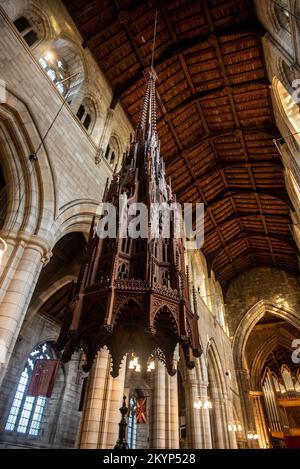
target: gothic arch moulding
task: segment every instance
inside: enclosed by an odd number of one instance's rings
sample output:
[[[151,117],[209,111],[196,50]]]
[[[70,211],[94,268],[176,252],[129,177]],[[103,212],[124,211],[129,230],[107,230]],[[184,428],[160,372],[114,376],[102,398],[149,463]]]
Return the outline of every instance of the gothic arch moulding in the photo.
[[[285,347],[286,349],[290,349],[292,354],[291,345],[293,338],[287,336],[279,338],[278,333],[277,335],[275,331],[268,339],[260,348],[257,352],[253,361],[250,372],[250,377],[252,389],[256,389],[260,390],[260,382],[262,370],[264,366],[266,360],[268,356],[276,346],[281,345]]]
[[[3,230],[16,231],[20,230],[28,235],[38,236],[46,242],[51,243],[51,234],[49,230],[55,217],[56,208],[55,189],[55,176],[48,155],[43,145],[40,149],[37,162],[29,162],[29,156],[34,153],[41,140],[41,136],[30,112],[21,100],[7,90],[5,103],[0,105],[0,121],[2,150],[0,156],[8,189],[8,215]]]
[[[300,330],[300,318],[296,311],[286,306],[274,304],[265,300],[261,300],[251,307],[240,322],[235,333],[233,341],[233,355],[235,366],[238,369],[246,368],[245,355],[245,349],[250,333],[257,322],[263,317],[266,312],[270,312],[272,314],[285,320],[290,323],[295,327]]]

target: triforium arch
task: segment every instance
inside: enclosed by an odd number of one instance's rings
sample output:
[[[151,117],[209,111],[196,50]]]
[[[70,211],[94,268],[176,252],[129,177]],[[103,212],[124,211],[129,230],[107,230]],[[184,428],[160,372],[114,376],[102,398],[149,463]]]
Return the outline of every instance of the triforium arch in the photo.
[[[299,316],[296,311],[281,302],[277,304],[264,299],[259,301],[248,310],[239,324],[236,330],[233,341],[233,357],[237,375],[237,379],[240,391],[244,422],[246,433],[256,432],[259,440],[248,442],[249,447],[267,447],[269,443],[269,436],[265,418],[264,404],[263,404],[260,381],[262,369],[266,359],[278,346],[282,346],[286,349],[291,351],[291,346],[293,338],[291,334],[279,332],[281,334],[274,333],[268,336],[268,340],[259,348],[252,360],[251,368],[250,369],[246,353],[246,347],[251,334],[258,322],[262,320],[266,315],[280,319],[284,322],[288,323],[299,331],[300,329],[300,321]]]
[[[285,347],[292,354],[293,349],[291,345],[294,338],[290,333],[285,336],[279,336],[275,331],[266,342],[258,349],[253,362],[250,372],[250,379],[251,385],[253,389],[260,389],[261,385],[261,376],[264,365],[267,358],[270,354],[276,347],[281,345]]]

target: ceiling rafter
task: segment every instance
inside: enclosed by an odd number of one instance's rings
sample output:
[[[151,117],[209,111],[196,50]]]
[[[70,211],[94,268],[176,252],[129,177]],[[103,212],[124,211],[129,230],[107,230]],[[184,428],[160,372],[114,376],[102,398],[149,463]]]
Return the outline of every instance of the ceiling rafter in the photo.
[[[208,258],[217,249],[223,248],[224,255],[215,262],[216,276],[225,287],[228,280],[249,266],[261,263],[288,269],[297,269],[297,249],[285,250],[286,254],[278,255],[274,234],[289,236],[292,223],[289,212],[294,210],[286,191],[280,155],[272,140],[278,136],[271,105],[269,85],[265,68],[261,40],[262,26],[258,29],[254,11],[248,0],[227,2],[224,9],[224,1],[174,0],[143,2],[136,0],[97,0],[77,1],[64,0],[71,13],[76,9],[75,21],[92,52],[114,90],[113,107],[120,101],[135,126],[144,86],[143,71],[148,65],[152,43],[151,20],[158,6],[158,31],[155,64],[159,77],[157,91],[158,115],[158,130],[161,141],[161,152],[166,162],[166,169],[178,198],[182,202],[203,202],[205,206],[205,233],[203,251]],[[244,236],[245,250],[239,258],[237,250],[227,249],[226,242],[234,236]],[[265,241],[249,237],[254,230],[264,236]]]
[[[275,219],[280,220],[283,218],[287,220],[290,220],[290,215],[288,214],[283,214],[279,215],[277,214],[263,213],[263,215],[260,214],[260,212],[239,212],[237,210],[235,214],[226,218],[223,222],[218,224],[219,229],[222,229],[227,225],[235,221],[238,221],[243,222],[244,220],[256,218],[257,221],[260,216],[263,216],[266,220],[269,219]],[[205,232],[205,237],[206,239],[213,235],[214,235],[214,229]]]
[[[225,177],[227,185],[229,183],[224,175],[224,171],[228,169],[240,168],[244,168],[248,170],[254,167],[257,168],[261,167],[265,168],[267,167],[271,169],[276,167],[282,169],[283,169],[283,165],[280,160],[276,160],[272,161],[268,160],[252,161],[242,161],[231,163],[219,163],[207,171],[203,175],[195,177],[193,181],[196,188],[200,183],[200,185],[208,178],[218,172],[222,172],[222,175]],[[177,192],[176,194],[179,199],[183,196],[187,189],[185,186],[184,188]],[[252,188],[256,191],[256,186]],[[185,157],[186,155],[185,151],[184,153]]]
[[[209,39],[212,33],[208,33],[188,40],[184,40],[174,43],[168,48],[158,57],[155,60],[155,66],[158,68],[168,61],[182,52],[186,52],[196,47],[205,44]],[[234,26],[226,27],[215,30],[218,37],[235,34],[247,34],[257,36],[263,35],[265,31],[261,24],[257,21],[251,22],[247,21],[243,23],[238,23]],[[143,77],[143,68],[122,85],[115,89],[115,93],[114,100],[117,101],[133,86],[137,84]]]

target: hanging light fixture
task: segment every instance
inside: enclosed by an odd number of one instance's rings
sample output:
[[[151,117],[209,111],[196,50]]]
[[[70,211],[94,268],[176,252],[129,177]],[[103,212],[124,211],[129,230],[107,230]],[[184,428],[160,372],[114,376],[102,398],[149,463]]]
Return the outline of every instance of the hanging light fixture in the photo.
[[[0,266],[1,264],[2,258],[4,253],[7,249],[7,244],[4,240],[4,239],[0,237]]]
[[[135,371],[139,372],[141,371],[141,367],[138,361],[138,357],[134,354],[132,352],[131,357],[129,364],[129,369],[135,370]]]
[[[257,440],[259,439],[259,435],[256,433],[252,431],[249,431],[247,435],[247,438],[250,440]]]
[[[149,361],[147,369],[148,372],[150,372],[155,369],[155,364],[154,360],[150,360],[152,361]]]
[[[141,370],[141,366],[139,362],[138,357],[133,353],[131,353],[129,364],[128,368],[137,372],[140,372]],[[147,368],[147,372],[150,372],[155,369],[155,356],[153,355],[151,355],[148,361]]]

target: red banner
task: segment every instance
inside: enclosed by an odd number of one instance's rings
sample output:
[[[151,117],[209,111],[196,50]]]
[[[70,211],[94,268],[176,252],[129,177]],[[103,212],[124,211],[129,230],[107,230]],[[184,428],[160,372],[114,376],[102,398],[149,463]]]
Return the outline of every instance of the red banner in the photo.
[[[54,385],[56,375],[59,363],[59,360],[45,359],[37,359],[32,373],[27,395],[32,396],[38,396],[51,397]]]
[[[147,403],[146,398],[138,398],[137,400],[136,419],[137,424],[142,424],[146,423],[147,417]]]

